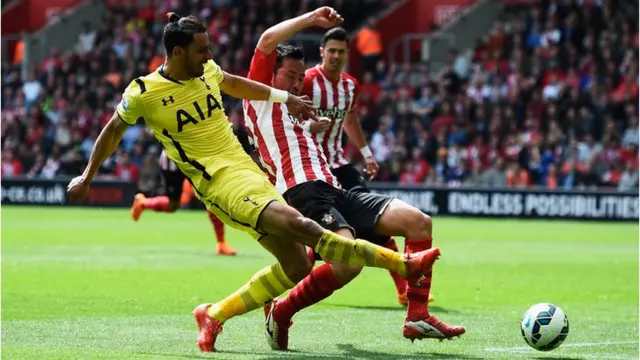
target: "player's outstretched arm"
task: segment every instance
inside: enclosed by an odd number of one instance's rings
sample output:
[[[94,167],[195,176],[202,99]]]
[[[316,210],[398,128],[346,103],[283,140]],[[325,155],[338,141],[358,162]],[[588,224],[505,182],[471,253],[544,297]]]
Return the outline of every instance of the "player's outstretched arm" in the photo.
[[[113,116],[100,133],[97,139],[89,159],[88,165],[82,175],[75,178],[70,182],[67,189],[69,200],[76,201],[82,201],[87,195],[89,191],[89,187],[98,170],[107,158],[113,154],[121,140],[129,125],[121,119],[116,111]]]
[[[261,36],[256,47],[265,55],[269,55],[276,49],[277,45],[291,38],[294,34],[307,28],[316,26],[324,28],[329,28],[342,22],[343,18],[331,7],[321,7],[316,10],[282,22],[275,25],[266,30]]]
[[[240,99],[263,101],[270,101],[278,103],[285,103],[292,112],[291,114],[297,117],[312,118],[316,117],[317,111],[314,107],[312,101],[306,96],[300,97],[290,94],[286,91],[273,88],[256,81],[251,80],[240,76],[233,75],[223,71],[224,80],[219,85],[221,91],[233,97]]]

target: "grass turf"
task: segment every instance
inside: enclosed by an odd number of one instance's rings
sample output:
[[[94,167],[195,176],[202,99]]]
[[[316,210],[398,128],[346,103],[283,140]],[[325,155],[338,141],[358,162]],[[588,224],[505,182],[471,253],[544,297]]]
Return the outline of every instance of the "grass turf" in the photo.
[[[275,260],[245,234],[227,228],[228,242],[240,251],[237,257],[214,256],[215,242],[207,217],[202,211],[185,211],[170,215],[146,212],[139,223],[132,223],[126,210],[18,207],[2,207],[2,357],[6,359],[177,359],[181,358],[288,359],[417,359],[638,359],[638,225],[549,221],[483,220],[437,218],[434,225],[435,241],[444,254],[435,267],[433,313],[446,322],[466,325],[468,333],[452,342],[426,340],[412,344],[400,336],[404,310],[398,306],[390,276],[380,269],[365,269],[359,278],[323,302],[297,315],[291,333],[290,352],[272,352],[264,340],[262,314],[260,310],[229,321],[217,343],[219,354],[201,354],[195,344],[196,326],[189,312],[201,302],[217,300],[238,288],[257,270]],[[523,311],[536,302],[552,302],[567,312],[571,327],[567,341],[556,351],[544,353],[527,348],[519,333],[519,321]]]

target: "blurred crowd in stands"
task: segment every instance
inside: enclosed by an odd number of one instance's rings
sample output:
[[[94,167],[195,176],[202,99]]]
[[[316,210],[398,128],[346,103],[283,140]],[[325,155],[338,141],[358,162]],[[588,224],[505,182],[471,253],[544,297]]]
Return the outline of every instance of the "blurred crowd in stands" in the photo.
[[[539,187],[564,189],[602,187],[631,191],[638,188],[638,3],[631,0],[607,1],[556,0],[541,2],[533,6],[508,6],[488,36],[477,40],[477,46],[469,52],[452,50],[449,66],[435,75],[426,63],[397,64],[380,61],[362,76],[358,111],[374,155],[382,167],[377,180],[443,186]],[[131,80],[156,69],[164,61],[164,50],[160,40],[166,11],[197,15],[207,20],[217,62],[228,72],[245,75],[257,38],[268,26],[312,9],[321,3],[334,6],[345,16],[347,30],[353,30],[393,1],[379,0],[306,1],[272,0],[256,1],[204,0],[164,2],[178,7],[111,8],[97,30],[87,24],[73,50],[61,52],[53,48],[47,58],[24,79],[20,78],[19,63],[2,62],[2,176],[56,177],[81,173],[99,132],[112,115],[123,90]],[[100,174],[134,182],[142,192],[153,194],[161,182],[157,163],[160,147],[143,124],[129,128],[117,153],[104,164]],[[235,128],[242,133],[242,113],[239,102],[226,97],[225,108]],[[309,67],[318,62],[316,43],[307,51]],[[357,150],[347,144],[347,153],[354,162],[361,161]]]

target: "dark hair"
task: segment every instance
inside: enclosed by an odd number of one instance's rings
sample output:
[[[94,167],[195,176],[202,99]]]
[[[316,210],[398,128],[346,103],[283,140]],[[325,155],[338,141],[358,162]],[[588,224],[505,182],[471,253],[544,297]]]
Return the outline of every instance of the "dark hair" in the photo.
[[[343,41],[347,43],[347,46],[349,41],[347,33],[345,29],[341,27],[336,27],[329,30],[324,34],[323,41],[323,47],[330,40]]]
[[[167,56],[171,56],[173,49],[177,46],[186,47],[192,43],[194,34],[206,32],[206,28],[200,19],[194,16],[181,17],[177,14],[173,12],[167,13],[168,24],[165,25],[162,39],[166,50]]]
[[[276,58],[276,63],[274,68],[274,72],[276,72],[282,64],[282,61],[286,58],[305,61],[305,56],[303,48],[287,44],[279,44],[276,48],[277,55]]]

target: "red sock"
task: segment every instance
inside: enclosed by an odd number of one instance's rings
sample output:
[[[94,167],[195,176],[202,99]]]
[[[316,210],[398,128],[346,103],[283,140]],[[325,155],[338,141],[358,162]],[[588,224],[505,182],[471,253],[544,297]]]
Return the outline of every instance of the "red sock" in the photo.
[[[145,209],[151,209],[158,212],[169,212],[168,206],[170,201],[167,196],[157,196],[157,197],[145,199],[142,204]]]
[[[307,307],[319,302],[328,297],[335,291],[342,287],[335,277],[331,269],[330,264],[324,264],[313,269],[311,273],[294,287],[290,292],[286,298],[278,302],[276,316],[279,323],[287,323],[293,316],[296,313]]]
[[[396,287],[398,294],[404,294],[406,291],[407,282],[401,275],[396,272],[390,272],[389,272]],[[398,252],[398,248],[396,243],[392,236],[390,237],[388,242],[385,245],[385,247],[394,251]]]
[[[213,225],[216,235],[217,241],[219,243],[224,243],[225,241],[225,232],[224,223],[219,219],[218,219],[216,215],[209,211],[207,211],[208,216],[210,220]]]
[[[407,318],[413,320],[423,319],[429,316],[428,305],[428,299],[430,291],[432,276],[432,270],[425,274],[425,278],[418,285],[412,284],[408,284],[407,291],[408,303]],[[423,251],[431,248],[433,240],[432,237],[424,239],[406,239],[405,248],[415,252]]]

